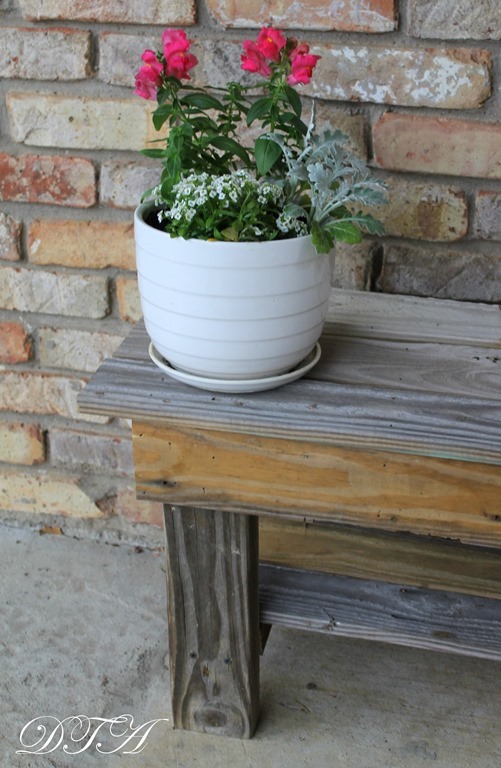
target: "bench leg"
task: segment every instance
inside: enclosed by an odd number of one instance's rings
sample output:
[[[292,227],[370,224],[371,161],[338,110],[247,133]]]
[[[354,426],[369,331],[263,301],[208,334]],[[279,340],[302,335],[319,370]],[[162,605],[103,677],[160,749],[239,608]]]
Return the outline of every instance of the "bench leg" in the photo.
[[[174,727],[242,738],[251,738],[256,725],[259,706],[259,660],[260,640],[258,606],[258,517],[225,512],[164,505],[166,539],[168,611],[171,698]]]

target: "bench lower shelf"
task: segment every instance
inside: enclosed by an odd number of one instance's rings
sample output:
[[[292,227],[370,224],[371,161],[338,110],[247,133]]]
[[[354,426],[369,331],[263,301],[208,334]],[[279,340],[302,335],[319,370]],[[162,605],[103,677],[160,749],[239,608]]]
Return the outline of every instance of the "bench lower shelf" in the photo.
[[[484,658],[501,660],[501,600],[399,585],[338,575],[270,565],[261,563],[259,569],[260,621],[264,624],[279,625],[348,637],[375,640],[433,650],[452,652]]]

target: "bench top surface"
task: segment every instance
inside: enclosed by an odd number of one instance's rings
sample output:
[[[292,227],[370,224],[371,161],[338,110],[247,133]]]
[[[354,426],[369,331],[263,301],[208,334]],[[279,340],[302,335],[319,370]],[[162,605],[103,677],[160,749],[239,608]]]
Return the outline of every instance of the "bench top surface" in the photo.
[[[154,422],[295,439],[306,439],[324,443],[501,464],[501,312],[499,306],[358,292],[333,291],[328,320],[321,341],[322,359],[305,378],[277,389],[253,394],[225,394],[203,391],[175,382],[153,364],[148,355],[148,338],[142,322],[138,323],[113,357],[104,362],[78,398],[82,412]]]

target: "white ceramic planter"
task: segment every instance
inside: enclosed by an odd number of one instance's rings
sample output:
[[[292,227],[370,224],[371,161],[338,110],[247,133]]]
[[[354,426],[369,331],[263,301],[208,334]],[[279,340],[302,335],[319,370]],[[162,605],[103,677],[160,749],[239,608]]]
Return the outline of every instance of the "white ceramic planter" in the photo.
[[[136,209],[134,221],[139,292],[147,331],[156,349],[175,368],[197,376],[219,379],[254,379],[275,376],[289,370],[309,354],[319,337],[327,314],[331,272],[329,255],[317,255],[309,236],[286,240],[256,243],[232,243],[174,238],[146,223],[144,217],[152,208],[152,203],[145,203]]]

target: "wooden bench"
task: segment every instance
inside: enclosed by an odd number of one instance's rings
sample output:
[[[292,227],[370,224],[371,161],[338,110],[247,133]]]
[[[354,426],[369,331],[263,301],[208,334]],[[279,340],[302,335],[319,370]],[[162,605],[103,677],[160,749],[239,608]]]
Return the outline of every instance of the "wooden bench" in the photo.
[[[328,326],[321,339],[322,359],[306,378],[277,390],[242,396],[199,391],[172,381],[149,361],[145,330],[140,322],[114,356],[102,365],[80,397],[81,411],[131,418],[138,498],[161,500],[165,505],[171,693],[174,727],[250,738],[256,726],[259,708],[259,654],[272,624],[501,659],[501,311],[495,306],[351,292],[333,292]]]

